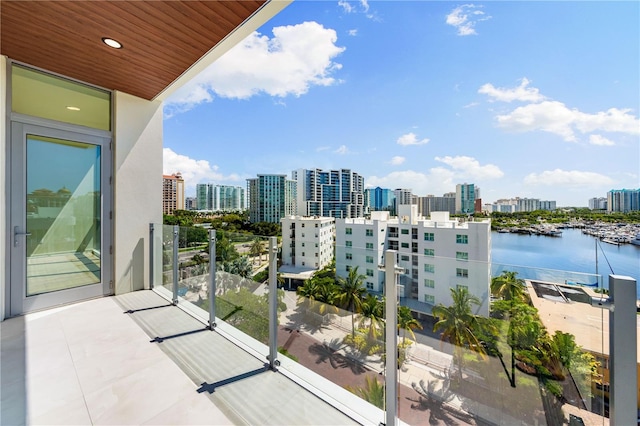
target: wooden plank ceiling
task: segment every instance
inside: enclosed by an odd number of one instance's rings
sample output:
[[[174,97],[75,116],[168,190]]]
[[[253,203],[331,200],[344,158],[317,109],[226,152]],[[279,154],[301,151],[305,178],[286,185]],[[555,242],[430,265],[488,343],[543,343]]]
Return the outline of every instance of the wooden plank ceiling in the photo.
[[[266,0],[222,1],[218,0],[120,1],[98,0],[46,1],[2,0],[0,8],[0,53],[12,59],[111,90],[117,90],[151,100],[262,6]],[[122,49],[112,49],[102,42],[103,36],[115,39],[123,45]]]

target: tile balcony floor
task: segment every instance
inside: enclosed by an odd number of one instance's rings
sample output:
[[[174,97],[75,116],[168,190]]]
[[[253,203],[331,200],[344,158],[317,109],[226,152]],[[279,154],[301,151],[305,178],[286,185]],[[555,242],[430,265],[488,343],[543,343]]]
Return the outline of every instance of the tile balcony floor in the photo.
[[[238,347],[217,333],[206,331],[201,323],[151,291],[140,291],[119,296],[102,298],[9,319],[0,324],[1,349],[0,356],[0,425],[46,424],[106,424],[119,425],[204,424],[213,425],[236,424],[356,424],[353,420],[284,376],[264,369],[263,362]],[[161,343],[156,337],[165,337]]]

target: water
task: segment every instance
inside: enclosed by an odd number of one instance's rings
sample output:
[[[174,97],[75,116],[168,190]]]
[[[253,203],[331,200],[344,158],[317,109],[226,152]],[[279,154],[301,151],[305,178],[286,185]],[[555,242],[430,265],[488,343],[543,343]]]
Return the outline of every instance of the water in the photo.
[[[596,282],[596,247],[595,238],[584,234],[578,229],[564,229],[561,237],[554,237],[492,232],[492,264],[515,265],[523,268],[504,267],[500,269],[515,270],[519,272],[519,276],[526,278],[537,268],[548,270],[571,271],[583,274],[561,274],[554,280],[588,283]],[[598,241],[598,273],[604,276],[604,288],[608,286],[608,275],[612,274],[629,276],[635,279],[637,284],[640,284],[640,246],[625,244],[618,246]],[[494,274],[499,271],[494,267]]]

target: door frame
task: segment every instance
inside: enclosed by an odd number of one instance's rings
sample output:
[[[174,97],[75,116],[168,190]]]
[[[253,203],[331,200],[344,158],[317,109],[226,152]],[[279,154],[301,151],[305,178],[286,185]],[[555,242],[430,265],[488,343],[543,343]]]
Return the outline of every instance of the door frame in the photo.
[[[9,254],[6,306],[7,317],[19,315],[34,311],[105,295],[113,294],[113,237],[112,214],[113,191],[112,180],[112,132],[99,130],[13,113],[7,127],[10,132],[7,139],[8,152],[7,185],[9,206],[7,213],[6,249]],[[101,279],[100,283],[26,297],[26,256],[20,249],[24,250],[24,240],[19,242],[20,246],[14,248],[14,227],[18,226],[23,233],[26,228],[26,134],[33,134],[97,145],[101,146],[100,164],[101,168]]]

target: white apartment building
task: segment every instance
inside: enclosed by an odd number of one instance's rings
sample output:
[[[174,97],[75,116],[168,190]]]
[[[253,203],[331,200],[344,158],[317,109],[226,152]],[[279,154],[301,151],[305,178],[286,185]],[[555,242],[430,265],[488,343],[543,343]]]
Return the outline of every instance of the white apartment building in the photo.
[[[299,269],[301,270],[320,269],[329,264],[333,258],[335,227],[335,219],[331,217],[316,217],[286,216],[280,220],[282,227],[282,264],[285,270]]]
[[[388,211],[373,211],[370,219],[359,218],[347,219],[336,219],[336,274],[345,278],[351,268],[358,266],[358,272],[366,277],[364,281],[368,291],[382,293],[384,286],[384,272],[377,269],[382,263],[387,233],[387,226],[390,217]]]
[[[365,282],[369,291],[382,292],[384,281],[384,271],[378,271],[378,265],[382,263],[383,251],[389,249],[398,251],[397,265],[405,271],[400,275],[398,284],[402,285],[401,298],[403,304],[418,312],[430,313],[433,306],[441,303],[448,307],[452,302],[449,288],[463,286],[482,301],[475,313],[485,316],[489,314],[491,243],[490,221],[469,222],[450,219],[448,212],[432,212],[429,218],[418,216],[416,204],[399,206],[399,217],[389,217],[387,212],[381,212],[370,220],[345,219],[336,221],[336,272],[338,276],[346,276],[349,270],[357,266],[360,273],[366,276]]]

